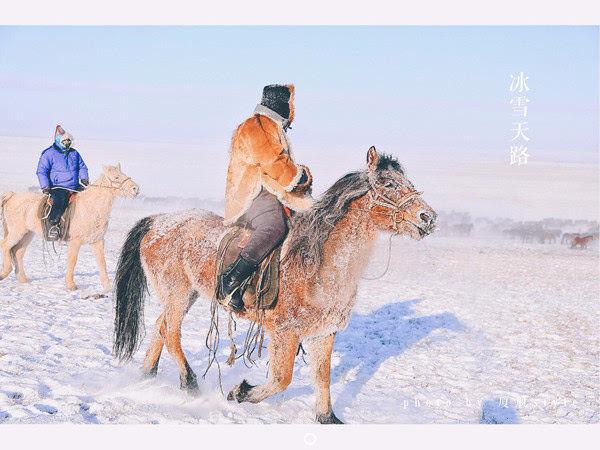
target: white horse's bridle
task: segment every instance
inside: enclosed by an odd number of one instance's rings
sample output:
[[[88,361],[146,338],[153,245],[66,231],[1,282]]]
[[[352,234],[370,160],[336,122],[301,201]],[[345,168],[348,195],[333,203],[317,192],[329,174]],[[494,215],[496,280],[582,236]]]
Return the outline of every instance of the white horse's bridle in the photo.
[[[104,188],[106,189],[121,190],[125,184],[129,181],[133,182],[132,178],[127,176],[123,181],[117,182],[107,176],[104,178],[108,179],[109,185],[107,186],[103,184],[90,184],[89,186]]]

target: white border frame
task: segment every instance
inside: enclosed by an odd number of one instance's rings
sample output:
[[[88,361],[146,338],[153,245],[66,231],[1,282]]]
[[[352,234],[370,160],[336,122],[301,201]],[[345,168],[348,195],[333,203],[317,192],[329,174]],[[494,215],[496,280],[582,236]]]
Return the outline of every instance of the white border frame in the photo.
[[[92,4],[81,0],[13,0],[2,4],[0,11],[0,25],[544,25],[600,25],[600,9],[595,0],[573,0],[557,4],[541,1],[508,0],[492,2],[469,0],[403,2],[387,0],[364,0],[351,6],[351,1],[304,0],[301,4],[279,0],[211,2],[184,0],[155,1],[151,0],[106,0]],[[343,427],[302,425],[237,426],[233,425],[160,426],[34,425],[0,425],[0,445],[5,449],[56,446],[62,448],[106,449],[113,447],[139,449],[158,448],[167,449],[216,447],[220,449],[239,448],[283,449],[310,448],[346,449],[429,448],[493,449],[534,448],[592,448],[600,442],[600,427],[596,425],[510,425],[506,426],[464,425],[347,425]]]
[[[0,9],[0,24],[45,25],[229,25],[508,25],[534,25],[551,24],[574,25],[600,25],[600,10],[597,0],[571,0],[567,2],[553,2],[538,0],[504,0],[496,1],[474,0],[415,0],[408,2],[389,0],[304,0],[298,3],[287,0],[237,0],[233,1],[171,0],[167,1],[145,0],[106,0],[93,2],[78,0],[5,0]]]

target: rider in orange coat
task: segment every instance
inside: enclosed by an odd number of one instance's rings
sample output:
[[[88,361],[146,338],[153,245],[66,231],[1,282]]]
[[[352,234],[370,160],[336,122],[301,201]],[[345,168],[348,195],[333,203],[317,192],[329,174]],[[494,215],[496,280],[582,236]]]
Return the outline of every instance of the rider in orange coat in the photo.
[[[294,118],[294,85],[269,85],[264,88],[261,102],[256,108],[253,115],[238,126],[233,136],[227,177],[224,225],[244,225],[252,230],[250,239],[235,262],[225,269],[219,280],[222,294],[231,297],[230,304],[234,309],[243,310],[243,284],[255,271],[264,258],[285,239],[288,230],[285,206],[292,211],[304,211],[313,204],[310,192],[312,177],[308,168],[294,162],[286,132]]]

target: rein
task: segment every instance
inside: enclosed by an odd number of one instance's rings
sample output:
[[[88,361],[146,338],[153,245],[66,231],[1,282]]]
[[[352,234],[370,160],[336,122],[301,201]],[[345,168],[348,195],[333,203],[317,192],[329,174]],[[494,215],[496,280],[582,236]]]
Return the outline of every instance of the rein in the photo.
[[[369,281],[381,279],[382,277],[386,275],[389,269],[391,260],[391,253],[392,241],[393,237],[397,235],[398,234],[390,234],[388,244],[388,254],[386,263],[385,267],[383,271],[380,275],[373,277],[369,277],[361,276],[362,279],[369,280]]]
[[[384,194],[371,183],[372,189],[369,190],[370,204],[368,209],[360,208],[348,208],[370,213],[374,206],[381,206],[385,208],[386,212],[376,212],[374,213],[385,215],[392,217],[394,234],[390,234],[388,245],[388,254],[385,268],[381,274],[375,277],[360,277],[366,280],[376,280],[384,277],[389,270],[391,259],[392,238],[400,233],[400,223],[407,222],[419,229],[421,228],[411,220],[405,217],[405,207],[413,201],[417,197],[423,193],[413,190],[403,196],[397,201],[390,198]],[[398,220],[398,215],[401,218]]]

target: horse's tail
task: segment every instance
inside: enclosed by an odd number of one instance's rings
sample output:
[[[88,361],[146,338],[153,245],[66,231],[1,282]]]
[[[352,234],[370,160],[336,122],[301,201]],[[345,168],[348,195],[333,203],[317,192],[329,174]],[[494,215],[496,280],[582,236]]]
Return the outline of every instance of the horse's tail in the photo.
[[[147,291],[147,282],[141,260],[140,248],[141,242],[150,229],[153,221],[152,217],[146,217],[137,222],[135,226],[130,230],[122,247],[118,263],[115,279],[115,301],[114,340],[113,350],[116,357],[121,361],[130,359],[135,351],[144,332],[143,325],[143,316],[144,298]]]
[[[3,232],[3,236],[5,239],[8,233],[8,227],[6,221],[6,219],[4,213],[4,206],[7,201],[14,195],[14,192],[7,192],[7,193],[0,195],[0,218],[2,222]]]

